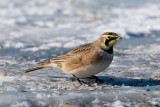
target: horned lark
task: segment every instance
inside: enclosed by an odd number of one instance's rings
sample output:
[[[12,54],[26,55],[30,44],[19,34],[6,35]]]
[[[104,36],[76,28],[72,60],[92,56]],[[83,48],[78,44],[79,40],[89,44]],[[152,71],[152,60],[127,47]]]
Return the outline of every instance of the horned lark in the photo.
[[[113,59],[113,47],[116,43],[118,41],[123,38],[119,36],[116,33],[112,32],[106,32],[102,34],[99,39],[91,43],[80,46],[68,52],[54,58],[47,60],[41,61],[40,64],[41,65],[35,66],[26,70],[24,70],[25,73],[40,69],[45,67],[49,67],[58,68],[68,74],[72,74],[73,76],[77,78],[77,79],[80,83],[84,83],[78,78],[83,77],[93,77],[97,79],[99,79],[95,76],[94,75],[104,70],[110,65]]]

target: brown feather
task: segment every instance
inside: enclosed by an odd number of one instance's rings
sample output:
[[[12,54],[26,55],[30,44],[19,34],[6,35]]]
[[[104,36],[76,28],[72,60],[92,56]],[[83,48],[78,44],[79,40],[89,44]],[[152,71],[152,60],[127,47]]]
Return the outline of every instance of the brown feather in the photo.
[[[78,47],[68,52],[54,58],[50,59],[51,62],[58,64],[60,64],[64,62],[69,59],[71,59],[75,56],[80,55],[82,54],[83,56],[86,52],[87,53],[91,50],[92,44],[90,43],[91,44],[86,44]]]
[[[51,62],[47,62],[47,63],[36,66],[30,68],[23,71],[26,73],[40,69],[41,69],[49,65],[50,63]]]

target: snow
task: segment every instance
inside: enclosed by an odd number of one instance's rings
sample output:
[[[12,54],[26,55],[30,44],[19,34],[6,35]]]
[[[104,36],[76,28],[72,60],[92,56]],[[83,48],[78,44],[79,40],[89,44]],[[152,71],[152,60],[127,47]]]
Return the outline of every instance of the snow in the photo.
[[[0,106],[22,107],[37,106],[96,106],[109,106],[113,107],[136,106],[160,106],[160,92],[159,94],[160,86],[160,60],[160,47],[159,49],[160,41],[160,27],[159,22],[160,14],[158,14],[160,9],[160,2],[157,0],[152,1],[148,0],[136,0],[132,1],[126,0],[116,0],[112,1],[102,0],[64,0],[66,1],[58,0],[10,0],[1,0],[0,3],[0,78]],[[107,31],[114,31],[124,38],[124,39],[117,43],[114,49],[114,59],[111,65],[105,71],[98,74],[99,78],[104,80],[104,84],[96,83],[95,79],[84,78],[84,80],[92,83],[92,86],[85,85],[81,85],[70,75],[64,73],[57,69],[49,69],[47,68],[26,74],[20,73],[25,69],[35,65],[42,60],[52,58],[70,50],[82,44],[83,44],[95,41],[100,35]]]

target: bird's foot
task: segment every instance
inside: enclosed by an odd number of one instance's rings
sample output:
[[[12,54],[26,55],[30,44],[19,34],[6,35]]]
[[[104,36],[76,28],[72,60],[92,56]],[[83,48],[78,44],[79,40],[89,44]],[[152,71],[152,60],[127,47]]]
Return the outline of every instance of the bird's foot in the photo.
[[[104,83],[104,80],[100,79],[96,76],[92,76],[89,78],[94,79],[96,80],[96,82]]]
[[[89,82],[88,82],[81,80],[77,77],[73,75],[75,78],[81,85],[86,84],[90,86],[91,86],[93,85]]]

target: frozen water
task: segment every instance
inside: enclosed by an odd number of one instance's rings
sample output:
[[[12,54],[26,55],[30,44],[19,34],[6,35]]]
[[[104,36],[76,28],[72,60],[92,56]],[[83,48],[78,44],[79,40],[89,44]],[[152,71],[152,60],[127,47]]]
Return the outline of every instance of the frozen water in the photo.
[[[116,0],[112,1],[102,0],[64,0],[66,1],[58,0],[1,0],[0,3],[0,78],[0,106],[25,106],[23,107],[32,106],[70,106],[68,105],[77,106],[110,106],[114,107],[133,106],[160,106],[160,60],[160,26],[159,22],[160,16],[159,12],[160,8],[160,2],[157,0],[152,1],[148,0]],[[109,68],[108,68],[103,72],[98,74],[99,78],[104,79],[104,84],[98,84],[93,80],[86,78],[83,80],[92,82],[94,86],[82,85],[75,81],[72,81],[73,79],[71,75],[65,74],[56,69],[44,69],[26,74],[17,74],[27,68],[36,65],[40,60],[52,58],[65,52],[77,46],[96,40],[102,33],[107,31],[112,31],[116,32],[124,38],[115,47],[115,56],[113,61]]]

